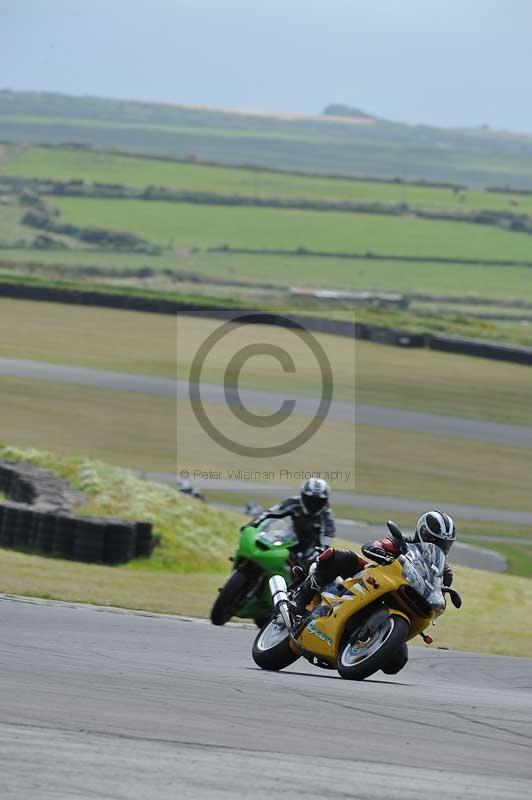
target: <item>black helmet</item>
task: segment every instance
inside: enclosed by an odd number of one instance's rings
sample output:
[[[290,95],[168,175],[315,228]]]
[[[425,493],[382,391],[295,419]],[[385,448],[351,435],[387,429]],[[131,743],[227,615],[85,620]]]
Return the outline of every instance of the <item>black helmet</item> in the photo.
[[[454,522],[451,517],[440,511],[435,510],[424,513],[418,520],[414,537],[414,542],[430,542],[440,547],[446,555],[449,553],[452,544],[456,537],[456,531]]]
[[[328,504],[329,496],[329,488],[327,482],[317,477],[312,477],[302,485],[300,493],[301,503],[306,514],[311,515],[316,515]]]

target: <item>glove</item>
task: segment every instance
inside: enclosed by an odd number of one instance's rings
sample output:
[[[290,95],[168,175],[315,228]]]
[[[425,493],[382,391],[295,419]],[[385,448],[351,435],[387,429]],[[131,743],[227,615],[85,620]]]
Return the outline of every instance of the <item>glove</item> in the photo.
[[[250,527],[257,527],[258,525],[257,521],[255,520],[250,520],[250,521],[244,524],[240,527],[240,532],[242,532],[245,528]]]
[[[310,564],[316,561],[317,557],[319,554],[314,547],[306,548],[299,548],[296,546],[292,551],[292,556],[294,560],[298,564],[302,566],[307,570]]]
[[[396,558],[393,556],[383,548],[379,546],[374,546],[371,545],[367,546],[363,546],[362,551],[364,555],[380,564],[389,564]]]

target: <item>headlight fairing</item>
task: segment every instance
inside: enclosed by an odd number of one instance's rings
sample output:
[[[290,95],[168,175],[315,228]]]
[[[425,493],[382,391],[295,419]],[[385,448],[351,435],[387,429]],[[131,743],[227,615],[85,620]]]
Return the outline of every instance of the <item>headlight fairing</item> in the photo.
[[[417,569],[416,565],[407,559],[402,560],[403,576],[411,588],[418,593],[434,611],[443,611],[445,608],[445,599],[442,592],[442,578],[438,575],[423,575],[421,570]]]
[[[425,594],[425,581],[413,564],[405,560],[403,563],[403,575],[405,579],[413,589],[415,589],[423,598]]]

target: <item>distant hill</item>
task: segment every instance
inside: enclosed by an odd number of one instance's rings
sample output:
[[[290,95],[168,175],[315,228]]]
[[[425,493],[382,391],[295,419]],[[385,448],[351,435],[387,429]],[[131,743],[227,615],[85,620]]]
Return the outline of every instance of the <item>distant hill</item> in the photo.
[[[494,186],[532,190],[532,137],[483,129],[449,129],[391,122],[342,105],[327,106],[326,113],[312,116],[260,113],[91,97],[78,97],[42,92],[16,92],[5,90],[0,92],[0,140],[36,143],[79,143],[93,147],[177,158],[327,174],[338,174],[409,180],[415,179],[475,186]]]
[[[326,106],[322,113],[323,115],[328,116],[353,118],[366,119],[375,119],[375,117],[359,109],[351,107],[347,105],[339,104],[331,104]]]

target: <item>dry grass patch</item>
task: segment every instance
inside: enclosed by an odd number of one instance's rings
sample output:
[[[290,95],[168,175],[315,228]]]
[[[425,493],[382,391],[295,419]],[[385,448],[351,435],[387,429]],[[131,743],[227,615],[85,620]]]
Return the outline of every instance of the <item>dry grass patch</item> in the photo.
[[[336,398],[380,405],[532,426],[532,371],[530,367],[424,350],[408,350],[326,335],[315,334],[331,361],[334,377]],[[39,302],[0,299],[0,356],[33,359],[169,377],[187,378],[193,356],[202,342],[220,323],[214,320],[180,316],[178,321],[172,316]],[[296,364],[297,393],[316,394],[320,387],[313,357],[304,344],[291,334],[258,326],[248,326],[220,342],[216,349],[217,358],[206,363],[204,380],[221,384],[227,363],[242,344],[270,341],[288,349]],[[240,384],[244,387],[285,391],[287,378],[274,358],[250,358],[242,372]]]

